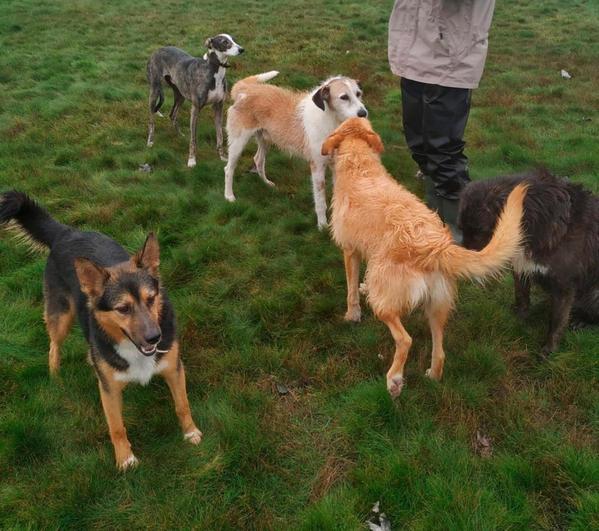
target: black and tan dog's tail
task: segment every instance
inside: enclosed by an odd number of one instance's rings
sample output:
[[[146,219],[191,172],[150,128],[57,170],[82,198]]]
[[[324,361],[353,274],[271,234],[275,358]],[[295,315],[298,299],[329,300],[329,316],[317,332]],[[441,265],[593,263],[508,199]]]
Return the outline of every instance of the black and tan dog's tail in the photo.
[[[277,76],[280,72],[274,70],[260,74],[247,77],[240,80],[234,84],[231,90],[231,96],[234,102],[238,96],[248,85],[258,83],[264,83],[272,79]]]
[[[51,248],[56,238],[62,233],[69,228],[53,219],[49,214],[32,199],[23,192],[14,190],[0,194],[0,227],[6,226],[13,230],[34,248],[46,247]]]

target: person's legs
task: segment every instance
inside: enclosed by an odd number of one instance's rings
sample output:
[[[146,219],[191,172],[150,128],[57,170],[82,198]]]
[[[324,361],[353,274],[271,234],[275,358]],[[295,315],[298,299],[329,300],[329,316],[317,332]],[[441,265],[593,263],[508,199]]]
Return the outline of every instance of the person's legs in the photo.
[[[401,79],[402,113],[403,127],[407,145],[410,150],[412,157],[419,167],[423,174],[426,163],[426,152],[423,133],[423,102],[424,90],[426,84],[403,78]]]
[[[427,203],[433,208],[437,208],[443,221],[449,225],[458,240],[456,223],[459,197],[460,192],[470,180],[468,172],[468,160],[463,152],[465,143],[463,137],[468,118],[471,98],[471,91],[467,89],[449,88],[436,85],[425,85],[423,100],[423,133],[426,155],[426,163],[424,169],[427,192]]]

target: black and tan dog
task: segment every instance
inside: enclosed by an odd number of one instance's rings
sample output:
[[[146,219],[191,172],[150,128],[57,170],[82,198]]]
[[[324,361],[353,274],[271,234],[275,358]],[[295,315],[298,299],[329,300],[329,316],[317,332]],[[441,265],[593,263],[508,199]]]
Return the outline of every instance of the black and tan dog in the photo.
[[[488,243],[508,194],[520,183],[528,184],[528,193],[524,203],[523,226],[525,241],[523,249],[512,261],[514,271],[516,308],[520,317],[525,317],[529,310],[531,280],[535,280],[551,294],[551,305],[549,331],[541,353],[546,355],[557,349],[561,338],[570,318],[578,325],[589,323],[599,323],[599,198],[577,184],[554,176],[543,170],[530,173],[505,177],[472,183],[462,192],[460,203],[459,224],[463,232],[463,245],[471,249],[481,249]]]
[[[100,394],[119,468],[126,469],[136,465],[138,461],[132,452],[122,417],[122,391],[129,381],[146,385],[155,373],[161,375],[169,386],[185,439],[197,445],[202,437],[192,418],[187,397],[184,368],[180,359],[173,309],[159,278],[159,246],[156,238],[151,232],[140,251],[131,257],[117,242],[99,233],[80,231],[59,223],[24,193],[12,191],[0,195],[0,225],[10,225],[32,242],[50,249],[44,275],[45,321],[50,340],[49,367],[51,374],[58,373],[60,366],[60,349],[76,315],[90,347],[88,355],[98,377]]]

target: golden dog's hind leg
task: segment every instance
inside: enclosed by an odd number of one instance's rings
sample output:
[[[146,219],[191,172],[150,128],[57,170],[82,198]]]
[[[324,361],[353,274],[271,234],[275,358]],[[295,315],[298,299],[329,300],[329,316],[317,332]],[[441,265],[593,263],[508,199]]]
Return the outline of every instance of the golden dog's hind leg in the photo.
[[[443,346],[444,329],[451,309],[451,303],[446,301],[430,302],[426,309],[430,327],[432,339],[432,344],[431,367],[426,371],[426,375],[432,379],[436,380],[440,380],[442,376],[445,357]]]
[[[401,393],[404,383],[403,372],[405,363],[412,343],[412,339],[403,326],[398,315],[391,315],[388,314],[376,316],[387,325],[395,341],[396,347],[392,364],[387,373],[387,388],[391,396],[395,398]]]
[[[178,345],[177,342],[165,356],[165,360],[169,364],[161,373],[168,385],[174,401],[176,414],[184,434],[184,439],[195,445],[200,444],[202,437],[202,433],[196,426],[192,418],[187,395],[186,386],[185,373],[183,365],[179,357],[178,349]]]
[[[50,341],[49,352],[49,371],[52,376],[56,376],[60,368],[60,348],[69,332],[73,322],[75,314],[74,305],[70,299],[62,295],[56,299],[47,292],[46,297],[44,315],[44,319],[49,337]]]
[[[361,318],[360,298],[359,287],[360,263],[361,258],[358,251],[351,249],[344,249],[344,259],[347,287],[347,309],[344,319],[350,321],[359,322]]]
[[[131,451],[131,445],[128,439],[122,416],[122,391],[126,384],[122,382],[117,382],[103,374],[99,378],[99,387],[102,405],[104,410],[109,429],[110,436],[114,449],[117,467],[121,470],[125,470],[134,467],[138,464],[138,460]]]

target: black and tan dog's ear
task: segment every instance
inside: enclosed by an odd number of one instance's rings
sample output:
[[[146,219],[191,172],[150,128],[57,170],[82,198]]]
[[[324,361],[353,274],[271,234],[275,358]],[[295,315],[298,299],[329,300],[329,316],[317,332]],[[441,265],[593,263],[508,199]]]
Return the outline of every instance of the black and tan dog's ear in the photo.
[[[206,48],[211,49],[212,47],[212,38],[207,38],[204,44]]]
[[[317,107],[324,111],[325,109],[325,102],[328,103],[330,95],[330,88],[327,84],[327,86],[322,87],[313,95],[312,100]]]
[[[332,155],[333,151],[338,148],[339,145],[344,137],[344,135],[338,132],[335,132],[326,139],[322,145],[321,150],[321,155],[326,156]]]
[[[105,284],[110,276],[107,270],[86,258],[79,258],[74,259],[74,266],[80,285],[81,291],[90,297],[98,297],[103,293]]]
[[[380,137],[377,133],[373,132],[368,132],[365,137],[368,144],[376,153],[380,154],[384,152],[384,146],[382,141]]]
[[[160,254],[158,241],[154,233],[150,232],[141,250],[134,255],[132,259],[134,263],[138,268],[142,268],[148,270],[151,274],[155,276],[157,275],[160,262]]]

